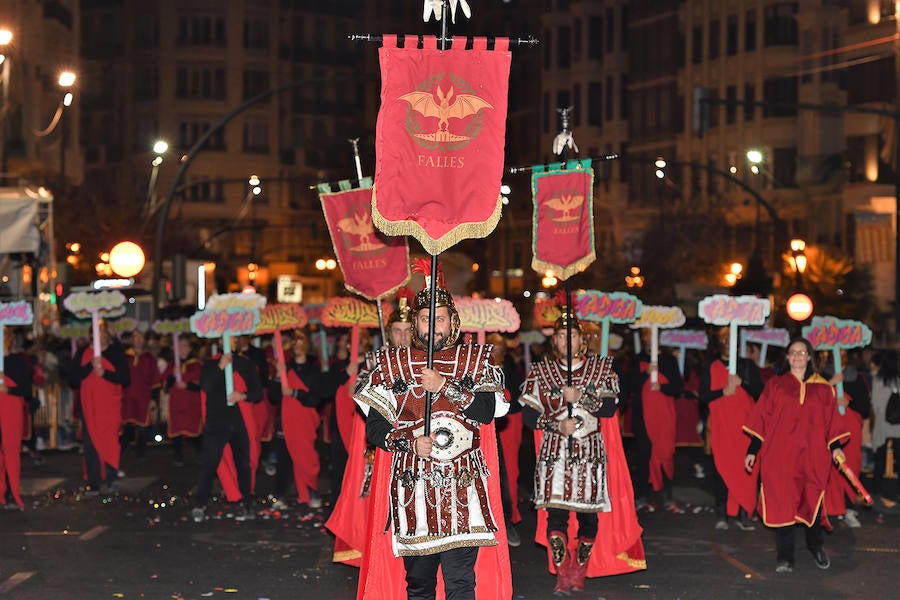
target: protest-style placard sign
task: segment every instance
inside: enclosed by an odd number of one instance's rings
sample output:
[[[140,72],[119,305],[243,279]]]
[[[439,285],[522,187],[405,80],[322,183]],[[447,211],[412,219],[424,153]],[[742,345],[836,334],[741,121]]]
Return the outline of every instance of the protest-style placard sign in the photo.
[[[95,357],[101,356],[99,329],[99,318],[115,318],[124,314],[126,298],[122,293],[116,290],[104,290],[99,292],[77,292],[66,296],[63,302],[65,308],[80,318],[90,318],[93,338],[93,352]]]
[[[737,358],[738,326],[764,325],[771,311],[771,304],[769,300],[750,295],[732,296],[717,294],[702,299],[698,305],[698,315],[706,322],[713,325],[730,327],[729,358],[728,370],[730,374],[736,374]]]
[[[329,300],[321,314],[321,322],[328,327],[351,327],[351,337],[350,360],[354,364],[359,360],[359,342],[360,328],[380,328],[380,324],[377,307],[373,304],[351,297],[334,297]],[[384,317],[389,317],[390,311]]]
[[[276,366],[280,381],[286,382],[286,366],[281,332],[304,327],[309,322],[305,312],[298,304],[287,303],[268,305],[262,309],[259,323],[257,327],[257,334],[273,333],[274,351]]]
[[[673,307],[653,305],[644,305],[641,314],[630,326],[635,329],[649,328],[651,332],[651,340],[650,363],[658,366],[659,340],[659,330],[681,327],[687,321],[681,307]],[[651,383],[658,383],[658,371],[654,369],[651,373]]]
[[[213,295],[209,298],[205,308],[190,317],[190,330],[200,337],[209,339],[222,338],[223,353],[229,356],[232,352],[230,339],[234,336],[255,334],[260,318],[260,312],[266,303],[266,298],[258,294],[229,293]],[[233,392],[233,367],[230,361],[225,369],[226,397],[230,397]]]
[[[26,301],[16,301],[12,302],[0,302],[0,384],[3,384],[2,375],[4,368],[4,335],[3,326],[9,326],[30,325],[33,321],[33,311],[30,303]]]
[[[477,333],[477,343],[484,345],[487,331],[513,332],[518,331],[521,324],[520,316],[511,302],[504,299],[481,299],[469,297],[454,297],[454,304],[457,309],[460,320],[460,332]]]
[[[190,318],[184,318],[176,320],[157,320],[151,325],[152,330],[161,335],[171,335],[172,341],[174,368],[174,374],[176,382],[181,383],[182,379],[181,366],[181,359],[178,346],[179,337],[182,333],[191,333]]]
[[[596,290],[586,290],[576,295],[575,304],[575,310],[577,318],[583,321],[601,322],[601,348],[600,355],[605,357],[608,353],[610,330],[610,323],[621,324],[628,324],[634,322],[641,314],[643,307],[641,300],[630,294],[622,292],[615,292],[609,293]]]
[[[788,330],[781,328],[766,328],[762,329],[745,329],[741,330],[741,339],[743,346],[747,343],[759,343],[761,348],[758,364],[759,367],[764,367],[766,359],[767,351],[769,345],[773,345],[779,347],[788,347],[790,340],[790,336]],[[742,354],[746,354],[745,353],[742,345]]]
[[[686,349],[706,350],[708,346],[708,337],[706,332],[702,330],[672,329],[668,329],[660,332],[659,342],[661,346],[672,347],[679,348],[678,364],[680,372],[684,375],[685,359]]]
[[[834,362],[835,373],[842,373],[842,364],[840,350],[866,346],[872,343],[872,331],[868,326],[860,321],[839,319],[832,316],[814,316],[810,324],[802,329],[802,336],[809,341],[815,350],[832,350]],[[843,381],[837,383],[837,395],[839,399],[844,397]],[[845,407],[838,405],[842,416],[845,412]]]

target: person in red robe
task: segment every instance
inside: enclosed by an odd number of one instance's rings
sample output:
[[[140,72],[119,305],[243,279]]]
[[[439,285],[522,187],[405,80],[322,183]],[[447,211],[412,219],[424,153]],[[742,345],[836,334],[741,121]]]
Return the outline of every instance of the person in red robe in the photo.
[[[661,498],[664,508],[670,512],[684,513],[673,498],[672,487],[677,420],[676,422],[675,399],[683,393],[683,380],[674,357],[664,352],[658,354],[658,364],[652,364],[649,352],[652,331],[648,328],[640,329],[642,351],[629,361],[625,381],[625,395],[631,410],[631,425],[634,436],[635,452],[634,486],[638,510],[654,508],[648,498],[650,489]],[[652,383],[651,374],[655,370],[658,375],[657,383]]]
[[[371,499],[371,487],[376,451],[375,446],[367,442],[365,435],[365,420],[352,399],[351,381],[338,390],[337,399],[340,404],[342,394],[346,394],[353,408],[349,438],[347,445],[349,457],[340,494],[336,500],[332,513],[325,525],[335,536],[333,561],[357,567],[361,565],[363,550],[365,546]],[[401,298],[400,308],[392,312],[386,327],[389,346],[409,348],[412,337],[412,324],[411,313],[405,298]],[[360,371],[359,376],[364,379],[368,371],[374,368],[375,355],[369,352],[365,371]]]
[[[24,510],[24,503],[21,496],[20,478],[21,468],[21,447],[26,424],[25,420],[27,412],[26,399],[33,375],[33,370],[21,354],[9,352],[14,335],[7,330],[4,336],[4,362],[3,369],[0,373],[0,500],[4,500],[8,490],[11,495],[15,509]]]
[[[179,467],[184,465],[183,439],[193,439],[199,452],[200,442],[199,438],[203,429],[200,381],[202,363],[197,357],[192,335],[184,334],[178,337],[176,352],[180,355],[177,370],[174,361],[168,365],[163,375],[169,395],[168,408],[168,436],[172,441],[175,466]]]
[[[737,518],[736,525],[743,530],[755,530],[750,518],[756,505],[758,472],[748,477],[743,468],[743,459],[746,449],[745,438],[740,434],[748,416],[764,387],[757,366],[748,358],[738,358],[734,375],[728,372],[730,328],[726,326],[719,329],[715,338],[719,356],[708,365],[701,378],[699,397],[708,410],[707,431],[713,459],[713,467],[710,474],[714,490],[717,529],[728,529],[728,517]]]
[[[348,370],[334,369],[323,373],[319,363],[312,354],[308,334],[302,330],[295,330],[291,342],[291,355],[286,362],[286,381],[280,382],[281,425],[284,442],[277,461],[276,498],[281,499],[287,491],[292,473],[297,492],[297,503],[305,504],[311,508],[319,508],[322,504],[319,488],[320,463],[315,444],[320,423],[318,408],[325,400],[333,396],[337,387],[349,378]]]
[[[150,434],[152,400],[158,395],[161,384],[161,375],[157,366],[156,358],[146,349],[146,336],[141,330],[135,330],[128,336],[123,336],[123,341],[131,346],[126,349],[131,383],[123,390],[122,413],[123,429],[122,442],[127,444],[132,440],[135,444],[135,453],[139,458],[144,455]]]
[[[100,493],[101,487],[113,489],[117,482],[121,451],[119,439],[119,433],[122,422],[122,404],[123,388],[130,384],[130,374],[127,357],[121,345],[110,336],[105,321],[100,321],[99,332],[100,356],[94,356],[93,344],[86,345],[75,358],[74,382],[79,386],[82,414],[84,421],[83,439],[85,476],[87,483],[86,493],[91,496]]]
[[[834,461],[845,459],[840,446],[848,440],[850,433],[840,428],[833,389],[826,380],[815,372],[812,365],[813,348],[805,338],[797,338],[790,343],[787,353],[789,371],[770,380],[757,403],[753,407],[743,428],[751,439],[744,461],[745,470],[750,474],[758,460],[761,484],[759,506],[764,525],[774,529],[776,541],[776,573],[793,572],[795,525],[805,525],[806,544],[820,570],[829,568],[830,560],[824,549],[823,521],[827,527],[828,522],[822,508],[826,485]]]

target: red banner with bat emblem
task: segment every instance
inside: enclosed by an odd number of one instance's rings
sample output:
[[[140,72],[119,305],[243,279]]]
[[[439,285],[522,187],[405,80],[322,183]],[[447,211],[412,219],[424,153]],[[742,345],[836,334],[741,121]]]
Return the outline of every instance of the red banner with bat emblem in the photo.
[[[435,255],[464,239],[485,237],[493,231],[500,217],[501,203],[500,188],[503,169],[509,69],[511,58],[506,38],[497,38],[494,50],[488,50],[486,38],[474,38],[473,49],[465,50],[466,38],[454,38],[451,50],[437,50],[435,36],[425,36],[422,49],[415,48],[415,37],[407,36],[407,47],[399,48],[396,35],[385,35],[383,47],[379,50],[382,78],[381,104],[376,125],[376,162],[373,201],[373,221],[379,229],[389,235],[410,235],[416,238],[428,253]]]
[[[532,268],[539,273],[550,271],[559,279],[564,280],[583,270],[595,260],[592,199],[593,172],[591,168],[591,159],[580,161],[569,161],[563,169],[562,163],[554,163],[547,166],[535,166],[532,170],[532,187],[534,208],[533,219],[533,255]]]
[[[332,191],[328,184],[319,185],[319,194],[335,253],[343,273],[346,287],[351,291],[371,300],[377,299],[395,291],[410,279],[408,246],[404,237],[388,237],[377,231],[372,222],[372,196],[371,179],[367,179],[367,186],[351,190],[348,181],[338,182],[339,191]]]

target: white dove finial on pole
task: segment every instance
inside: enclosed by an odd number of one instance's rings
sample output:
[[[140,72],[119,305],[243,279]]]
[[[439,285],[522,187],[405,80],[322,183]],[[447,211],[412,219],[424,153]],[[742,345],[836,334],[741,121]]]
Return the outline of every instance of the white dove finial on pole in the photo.
[[[580,151],[575,143],[573,132],[569,131],[569,113],[574,109],[572,107],[557,109],[561,117],[562,131],[553,139],[553,153],[558,156],[562,154],[564,148],[568,148],[577,153]]]
[[[442,17],[442,12],[441,7],[445,0],[424,0],[423,21],[428,22],[432,14],[435,16],[435,20],[440,21]],[[455,24],[457,7],[460,6],[466,18],[471,18],[471,10],[466,0],[448,0],[450,5],[451,19]]]

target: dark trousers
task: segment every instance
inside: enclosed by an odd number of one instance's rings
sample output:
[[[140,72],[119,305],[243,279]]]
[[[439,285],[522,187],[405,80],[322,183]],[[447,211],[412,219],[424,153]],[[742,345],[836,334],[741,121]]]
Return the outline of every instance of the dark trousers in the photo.
[[[112,465],[105,463],[101,466],[101,460],[97,451],[91,439],[88,427],[84,424],[82,439],[83,444],[85,469],[86,472],[88,485],[93,489],[99,488],[103,479],[109,482],[115,481],[118,475],[118,471]],[[101,473],[101,467],[105,468],[105,479]]]
[[[585,513],[577,512],[576,516],[578,523],[578,537],[586,539],[595,539],[598,531],[598,518],[597,513]],[[570,511],[556,508],[548,508],[547,534],[549,539],[550,532],[555,531],[567,532]]]
[[[475,575],[474,568],[479,547],[462,547],[435,554],[403,557],[404,565],[406,569],[407,593],[408,600],[434,600],[436,596],[437,575],[438,567],[442,568],[446,600],[475,600]]]
[[[177,463],[184,463],[184,441],[187,440],[194,446],[195,451],[199,456],[202,452],[202,437],[188,437],[179,435],[172,438],[171,441],[173,451],[174,459]]]
[[[806,527],[800,524],[776,528],[775,532],[777,556],[775,561],[794,564],[795,530],[797,527],[801,527],[805,530],[806,543],[807,549],[814,554],[824,546],[824,532],[818,520],[818,514],[811,527]]]
[[[195,506],[206,506],[210,495],[212,484],[226,445],[231,447],[238,480],[238,484],[242,497],[242,502],[251,502],[251,478],[249,437],[243,421],[208,425],[204,429],[200,472],[195,502]]]
[[[634,474],[633,481],[635,497],[647,499],[650,491],[649,478],[649,464],[652,445],[644,424],[643,415],[641,410],[634,410],[632,414],[632,424],[634,444]],[[635,404],[634,408],[638,408]]]
[[[150,437],[150,428],[130,423],[124,423],[122,427],[122,433],[120,439],[121,444],[123,448],[128,447],[133,440],[135,443],[135,455],[138,457],[143,457],[145,453]]]

